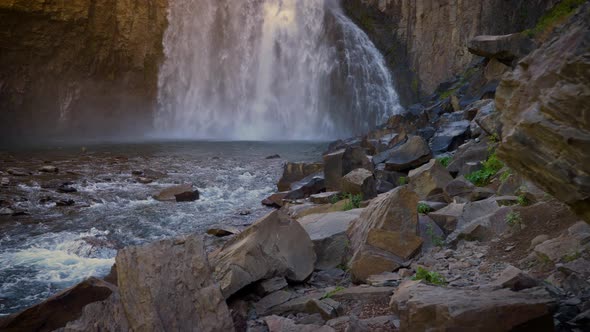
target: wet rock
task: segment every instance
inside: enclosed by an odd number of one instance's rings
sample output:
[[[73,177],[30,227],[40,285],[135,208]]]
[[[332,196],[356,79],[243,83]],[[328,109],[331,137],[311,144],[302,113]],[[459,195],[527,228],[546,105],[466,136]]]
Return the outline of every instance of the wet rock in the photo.
[[[469,51],[473,54],[489,58],[493,58],[499,60],[503,63],[510,65],[513,61],[522,57],[530,53],[535,48],[535,44],[532,40],[521,33],[513,33],[515,34],[501,35],[486,35],[478,36],[469,41],[468,47]]]
[[[355,195],[361,194],[364,200],[373,198],[377,196],[374,174],[372,172],[362,168],[359,168],[352,171],[343,177],[341,187],[343,192]]]
[[[65,326],[69,322],[77,319],[82,315],[82,310],[87,304],[105,300],[112,294],[116,287],[102,280],[92,277],[72,287],[51,297],[43,302],[16,314],[0,318],[0,330],[8,332],[27,331],[51,331]]]
[[[226,225],[221,225],[213,228],[209,228],[206,233],[217,237],[225,237],[237,234],[241,231],[240,230],[234,227]]]
[[[448,171],[436,159],[431,159],[428,163],[420,167],[409,172],[410,184],[414,192],[418,195],[419,199],[425,200],[433,196],[442,194],[444,189],[453,179]]]
[[[64,207],[73,206],[75,203],[75,201],[71,199],[67,199],[63,200],[60,200],[56,202],[56,206],[60,207]]]
[[[355,210],[335,212],[323,214],[312,214],[299,219],[298,221],[309,235],[314,245],[314,249],[317,257],[315,268],[321,270],[325,270],[336,267],[342,264],[345,256],[348,244],[348,239],[346,231],[353,220],[357,219],[362,214],[362,209],[353,209]]]
[[[0,216],[9,216],[14,214],[14,210],[10,209],[12,208],[5,207],[1,207],[0,210]]]
[[[59,171],[59,170],[56,166],[50,165],[46,165],[39,168],[39,172],[46,173],[58,173]]]
[[[399,267],[404,260],[410,257],[420,249],[422,241],[417,235],[418,216],[416,208],[418,201],[417,195],[410,190],[408,186],[403,186],[381,195],[371,201],[370,205],[362,212],[360,217],[352,223],[347,231],[350,241],[350,248],[352,257],[348,265],[354,282],[364,282],[368,276],[394,270]]]
[[[590,76],[587,71],[578,69],[590,66],[590,51],[587,46],[590,41],[590,24],[588,18],[590,7],[586,5],[581,7],[578,14],[572,16],[571,20],[560,29],[560,34],[521,60],[515,70],[504,77],[497,91],[496,106],[500,114],[503,126],[502,143],[498,150],[498,157],[523,176],[532,180],[544,190],[568,205],[589,223],[590,221],[590,155],[587,150],[590,145],[590,119],[587,111],[590,92]]]
[[[8,174],[19,177],[22,177],[30,175],[30,173],[23,169],[11,168],[7,170],[7,172]]]
[[[476,291],[432,286],[416,281],[410,281],[402,284],[391,299],[391,308],[400,318],[400,330],[405,331],[449,330],[510,331],[521,329],[529,331],[553,331],[553,319],[549,306],[553,301],[547,292],[541,289],[533,289],[529,291],[513,292],[505,289],[493,291]]]
[[[192,330],[208,331],[233,330],[233,325],[230,314],[219,287],[213,278],[207,259],[202,239],[196,235],[182,238],[165,240],[140,247],[129,247],[119,251],[116,260],[120,297],[130,329],[135,331]]]
[[[199,195],[194,193],[193,184],[186,184],[178,185],[161,190],[161,191],[153,196],[153,198],[159,201],[177,201],[177,195],[179,195],[182,200],[186,194],[186,199],[192,198]]]
[[[143,176],[143,171],[139,170],[134,170],[130,173],[134,176]]]
[[[326,192],[313,195],[310,196],[310,201],[315,204],[327,204],[331,203],[339,198],[340,192],[336,191],[331,191],[333,192]]]
[[[385,169],[389,171],[406,171],[420,166],[428,162],[432,158],[432,153],[428,145],[422,137],[416,136],[410,136],[406,142],[389,151],[389,157],[385,163]]]
[[[10,179],[6,177],[2,177],[0,180],[0,186],[4,186],[4,187],[9,185],[10,183]]]
[[[226,243],[221,249],[211,254],[211,262],[215,269],[215,274],[220,283],[222,292],[226,298],[248,285],[259,280],[275,277],[284,277],[292,281],[304,281],[313,271],[316,258],[312,242],[307,233],[299,223],[282,212],[275,211],[262,218]]]
[[[280,193],[275,193],[271,195],[262,201],[261,203],[266,206],[279,208],[283,206],[284,204],[283,200],[284,200],[288,193],[289,192],[278,192]]]
[[[432,151],[436,154],[457,149],[462,144],[469,138],[470,132],[470,122],[466,120],[462,120],[458,121],[449,121],[440,126],[431,140],[431,144],[430,144]]]
[[[298,163],[286,162],[283,167],[283,174],[281,178],[277,184],[278,191],[288,191],[292,190],[291,185],[295,182],[299,181],[311,175],[321,172],[323,168],[323,164],[319,163]]]
[[[71,186],[71,183],[62,183],[57,189],[58,192],[63,193],[73,193],[77,192],[77,189]]]
[[[190,190],[192,191],[188,191],[177,194],[174,195],[176,202],[192,202],[197,200],[200,198],[200,194],[198,190]]]
[[[279,159],[282,157],[278,154],[276,154],[268,156],[264,159],[269,160],[275,159]]]
[[[149,178],[143,177],[138,177],[137,180],[138,183],[144,184],[148,184],[153,182],[154,180]]]
[[[326,182],[326,189],[329,191],[341,191],[341,187],[342,177],[354,170],[359,168],[363,168],[373,172],[373,165],[362,147],[348,147],[337,151],[323,156],[324,164],[324,175]]]

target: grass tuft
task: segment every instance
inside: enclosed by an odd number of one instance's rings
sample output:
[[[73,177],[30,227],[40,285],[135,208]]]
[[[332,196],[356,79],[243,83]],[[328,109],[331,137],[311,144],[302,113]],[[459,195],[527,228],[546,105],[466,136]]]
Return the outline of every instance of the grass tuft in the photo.
[[[442,285],[446,284],[446,279],[440,274],[436,272],[432,272],[425,269],[421,267],[418,267],[416,273],[412,279],[415,280],[423,280],[427,282],[428,283],[436,285]]]

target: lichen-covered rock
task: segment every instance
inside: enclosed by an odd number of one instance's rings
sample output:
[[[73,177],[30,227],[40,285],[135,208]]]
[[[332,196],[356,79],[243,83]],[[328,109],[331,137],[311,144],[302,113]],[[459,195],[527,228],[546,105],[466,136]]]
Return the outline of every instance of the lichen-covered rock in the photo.
[[[403,186],[381,195],[372,201],[368,207],[361,213],[360,217],[351,224],[347,232],[350,239],[350,248],[352,255],[349,265],[353,281],[362,282],[371,275],[392,271],[399,267],[401,263],[414,255],[420,248],[422,240],[418,235],[418,217],[417,210],[418,198],[416,194],[410,190],[408,186]]]
[[[503,125],[502,142],[498,151],[498,156],[519,173],[533,181],[541,188],[570,206],[586,220],[590,223],[590,152],[590,113],[587,108],[590,94],[590,6],[586,4],[572,20],[561,29],[561,34],[547,42],[522,60],[511,74],[507,74],[501,82],[496,95],[496,106],[501,115],[501,120]]]
[[[215,276],[219,281],[223,295],[227,298],[244,287],[259,280],[282,276],[292,281],[304,281],[313,271],[316,257],[310,237],[300,224],[286,215],[281,211],[274,211],[252,225],[233,238],[217,251],[211,254],[211,263],[215,270]]]

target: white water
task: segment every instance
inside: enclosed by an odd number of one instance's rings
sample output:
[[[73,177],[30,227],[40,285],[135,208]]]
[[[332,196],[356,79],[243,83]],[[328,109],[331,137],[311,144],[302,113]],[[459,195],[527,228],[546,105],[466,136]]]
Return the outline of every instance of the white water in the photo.
[[[164,36],[165,62],[160,70],[159,87],[159,110],[154,124],[160,136],[182,138],[263,139],[329,139],[359,134],[385,121],[389,115],[400,112],[399,102],[383,58],[367,36],[344,15],[337,0],[177,0],[170,3],[169,26]]]

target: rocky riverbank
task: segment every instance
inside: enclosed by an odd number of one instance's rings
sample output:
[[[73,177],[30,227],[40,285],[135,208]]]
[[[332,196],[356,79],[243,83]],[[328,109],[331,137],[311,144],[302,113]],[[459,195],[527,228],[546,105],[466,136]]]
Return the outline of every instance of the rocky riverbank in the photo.
[[[137,331],[186,330],[215,331],[416,331],[470,330],[485,331],[583,331],[590,328],[590,226],[587,222],[589,128],[584,103],[590,97],[588,76],[590,5],[584,5],[543,44],[523,34],[477,37],[468,45],[473,54],[486,55],[459,78],[441,85],[429,102],[410,107],[406,114],[391,117],[387,123],[366,135],[332,143],[323,156],[323,163],[287,163],[276,192],[262,202],[278,208],[245,229],[212,229],[209,235],[192,235],[119,250],[111,275],[104,280],[90,279],[31,308],[0,321],[2,330],[79,331],[129,330]],[[216,241],[205,241],[219,235],[225,236]]]

